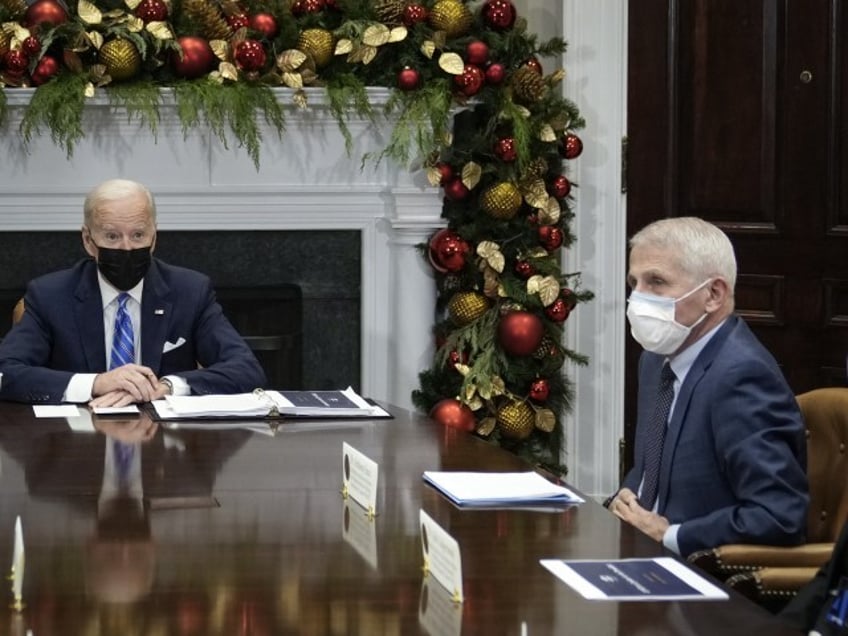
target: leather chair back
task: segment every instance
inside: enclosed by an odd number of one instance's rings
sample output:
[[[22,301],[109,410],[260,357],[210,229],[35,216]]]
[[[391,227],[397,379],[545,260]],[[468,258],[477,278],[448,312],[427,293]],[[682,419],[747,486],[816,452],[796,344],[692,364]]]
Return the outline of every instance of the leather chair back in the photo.
[[[831,387],[817,389],[798,395],[797,399],[804,419],[807,433],[807,470],[810,492],[810,504],[807,523],[807,543],[835,542],[843,525],[848,517],[848,388]]]

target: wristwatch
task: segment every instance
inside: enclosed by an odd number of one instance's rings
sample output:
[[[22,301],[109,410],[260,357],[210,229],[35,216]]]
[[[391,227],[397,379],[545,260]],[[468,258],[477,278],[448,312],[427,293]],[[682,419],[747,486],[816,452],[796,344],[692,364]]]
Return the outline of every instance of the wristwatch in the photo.
[[[173,384],[170,379],[164,377],[159,380],[160,382],[161,383],[166,385],[168,389],[168,394],[173,395],[174,393],[174,388]]]

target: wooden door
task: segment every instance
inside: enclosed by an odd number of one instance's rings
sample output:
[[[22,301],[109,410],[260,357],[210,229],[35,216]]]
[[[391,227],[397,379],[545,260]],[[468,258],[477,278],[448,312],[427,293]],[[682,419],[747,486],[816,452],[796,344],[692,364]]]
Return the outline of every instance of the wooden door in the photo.
[[[736,295],[737,310],[777,359],[796,394],[820,386],[845,385],[848,348],[848,8],[843,0],[631,0],[629,5],[627,193],[628,237],[654,219],[693,215],[714,222],[727,232],[735,246],[739,267]],[[626,364],[625,468],[630,466],[635,415],[636,363],[640,349],[628,334]]]

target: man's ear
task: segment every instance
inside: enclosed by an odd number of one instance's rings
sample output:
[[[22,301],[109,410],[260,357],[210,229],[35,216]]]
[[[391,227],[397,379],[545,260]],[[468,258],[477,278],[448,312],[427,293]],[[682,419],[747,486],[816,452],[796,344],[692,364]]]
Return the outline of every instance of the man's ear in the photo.
[[[722,307],[725,303],[730,293],[730,290],[726,280],[717,276],[708,284],[707,288],[709,295],[706,306],[707,311],[714,311]]]
[[[96,259],[97,255],[97,249],[91,236],[90,232],[86,226],[82,226],[81,231],[83,246],[85,250],[91,257]]]

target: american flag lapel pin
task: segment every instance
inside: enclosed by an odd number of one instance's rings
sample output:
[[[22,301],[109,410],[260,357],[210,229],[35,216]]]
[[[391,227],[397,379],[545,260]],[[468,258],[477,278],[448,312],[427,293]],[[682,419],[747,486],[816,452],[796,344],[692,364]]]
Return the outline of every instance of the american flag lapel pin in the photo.
[[[155,309],[154,311],[154,315],[164,315],[164,309]]]

